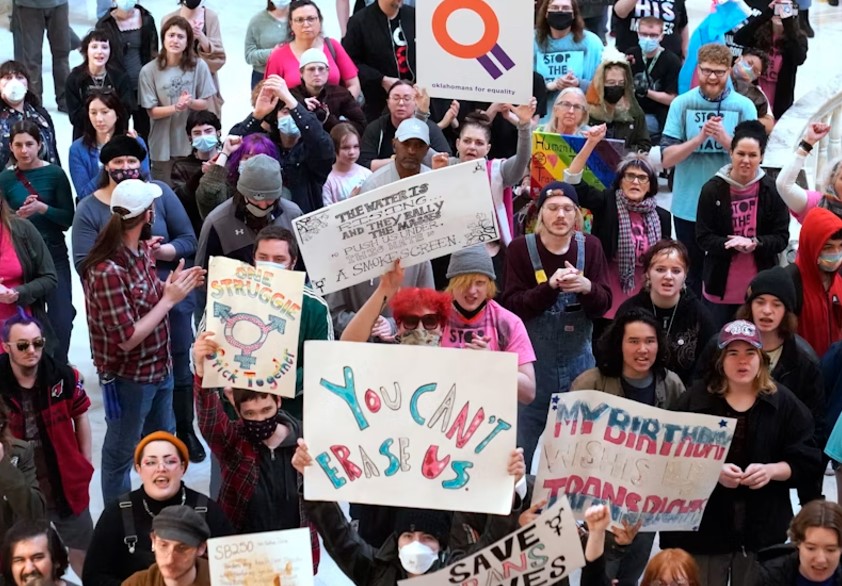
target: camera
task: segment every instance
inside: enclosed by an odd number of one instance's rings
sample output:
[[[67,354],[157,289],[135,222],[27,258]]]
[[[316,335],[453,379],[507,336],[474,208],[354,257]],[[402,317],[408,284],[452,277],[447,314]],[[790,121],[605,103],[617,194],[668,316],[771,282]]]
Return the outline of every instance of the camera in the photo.
[[[637,98],[641,98],[646,97],[650,86],[648,77],[645,72],[638,72],[633,77],[633,82],[635,95]]]

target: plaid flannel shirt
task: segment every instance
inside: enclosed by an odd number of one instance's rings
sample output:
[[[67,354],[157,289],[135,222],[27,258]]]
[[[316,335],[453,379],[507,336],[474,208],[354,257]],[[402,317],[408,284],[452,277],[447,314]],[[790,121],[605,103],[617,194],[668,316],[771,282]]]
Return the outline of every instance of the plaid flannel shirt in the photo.
[[[90,269],[84,276],[83,282],[93,360],[99,374],[109,374],[138,383],[154,383],[163,379],[171,372],[171,361],[169,348],[169,322],[166,316],[139,345],[129,351],[125,351],[118,346],[130,339],[134,332],[134,324],[153,309],[163,296],[163,284],[157,276],[154,262],[145,243],[141,243],[140,254],[133,254],[127,247],[121,247],[114,255],[113,259],[103,261]]]

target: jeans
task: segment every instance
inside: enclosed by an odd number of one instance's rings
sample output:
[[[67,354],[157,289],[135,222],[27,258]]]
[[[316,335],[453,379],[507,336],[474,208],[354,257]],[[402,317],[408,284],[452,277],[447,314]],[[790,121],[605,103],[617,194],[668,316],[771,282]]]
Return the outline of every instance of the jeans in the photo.
[[[659,121],[657,117],[652,114],[646,113],[645,118],[647,129],[649,133],[652,144],[657,144],[660,139],[661,133],[661,129]]]
[[[639,532],[628,546],[619,548],[613,545],[613,537],[609,532],[606,541],[605,552],[606,574],[610,580],[618,580],[618,586],[636,586],[646,567],[654,542],[656,532]]]
[[[104,504],[106,507],[131,490],[130,477],[134,450],[141,438],[155,431],[176,432],[172,408],[173,377],[170,373],[165,379],[154,383],[140,383],[120,378],[115,379],[116,390],[120,408],[122,412],[120,418],[106,418],[107,429],[102,448],[101,484]]]
[[[253,69],[251,79],[251,89],[253,90],[264,78],[264,73],[254,70]]]
[[[20,51],[21,60],[30,77],[29,89],[43,102],[42,55],[43,36],[46,30],[52,56],[52,70],[57,104],[64,106],[64,99],[66,80],[69,74],[69,56],[71,43],[69,21],[69,8],[67,3],[55,7],[43,9],[17,5],[14,9],[16,42],[15,49]]]
[[[193,394],[193,376],[190,366],[190,347],[194,340],[192,321],[192,315],[194,307],[195,292],[191,292],[186,298],[175,306],[168,314],[170,325],[170,342],[173,370],[174,387],[173,392],[173,408],[176,424],[176,428],[179,433],[192,432],[194,417]]]
[[[702,298],[702,271],[704,259],[704,252],[698,245],[696,239],[695,226],[695,222],[677,218],[673,216],[676,239],[681,242],[687,247],[690,258],[690,265],[687,276],[686,285],[695,293],[697,297]]]
[[[46,296],[47,315],[54,334],[58,342],[57,349],[53,357],[58,363],[63,365],[68,363],[68,354],[73,323],[76,313],[72,300],[72,288],[70,264],[66,245],[64,243],[47,245],[55,266],[57,277],[57,287]]]

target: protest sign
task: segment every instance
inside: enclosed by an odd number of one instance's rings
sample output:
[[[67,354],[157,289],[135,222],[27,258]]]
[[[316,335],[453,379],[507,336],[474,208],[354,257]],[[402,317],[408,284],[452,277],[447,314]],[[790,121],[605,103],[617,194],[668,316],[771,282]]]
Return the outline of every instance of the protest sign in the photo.
[[[573,571],[584,566],[585,561],[576,523],[567,499],[563,495],[532,522],[475,554],[462,559],[435,573],[397,582],[401,586],[440,586],[444,585],[473,586],[504,586],[554,585]]]
[[[314,580],[310,532],[308,527],[288,530],[238,535],[208,539],[207,545],[210,575],[212,586],[313,586]]]
[[[523,40],[532,38],[534,27],[534,9],[531,3],[513,2],[509,0],[425,0],[416,4],[417,70],[419,85],[427,89],[431,97],[484,102],[526,103],[532,98],[533,78],[533,43]]]
[[[256,267],[236,260],[223,257],[210,257],[207,284],[206,329],[216,333],[214,339],[220,346],[216,354],[205,359],[202,387],[233,387],[271,393],[287,397],[295,397],[299,329],[303,299],[304,272],[270,268],[265,265]]]
[[[307,500],[337,501],[502,514],[510,513],[514,484],[506,469],[509,457],[516,444],[517,394],[517,357],[513,353],[430,347],[344,342],[307,341],[304,348],[307,356],[318,356],[318,360],[306,360],[304,378],[304,420],[305,438],[315,463],[305,470],[304,495]]]
[[[410,177],[318,210],[293,220],[294,230],[314,288],[323,294],[343,289],[380,276],[391,268],[395,260],[400,259],[405,268],[473,245],[492,241],[499,238],[485,161],[473,161]]]
[[[717,482],[735,430],[736,420],[700,414],[668,411],[598,391],[576,391],[552,396],[533,500],[549,497],[550,501],[565,493],[577,517],[581,519],[586,509],[593,504],[608,504],[612,520],[618,524],[624,519],[633,524],[642,519],[645,531],[678,530],[697,530],[706,505]]]
[[[530,173],[532,194],[536,195],[547,184],[553,181],[564,181],[564,173],[585,143],[585,138],[576,136],[535,132],[533,136],[532,155]],[[610,187],[615,179],[617,166],[625,154],[625,149],[623,140],[602,139],[587,160],[582,179],[586,183],[597,189],[603,190]]]

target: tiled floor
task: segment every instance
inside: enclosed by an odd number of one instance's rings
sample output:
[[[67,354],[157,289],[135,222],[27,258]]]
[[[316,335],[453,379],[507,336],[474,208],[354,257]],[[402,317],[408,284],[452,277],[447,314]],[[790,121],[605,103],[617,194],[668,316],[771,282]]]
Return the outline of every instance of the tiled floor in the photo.
[[[245,3],[214,0],[206,0],[207,4],[220,13],[224,44],[227,50],[228,61],[219,74],[226,102],[223,109],[225,127],[229,127],[248,113],[250,93],[249,87],[250,71],[243,58],[243,38],[249,18],[266,4],[261,0],[251,0]],[[831,8],[824,2],[813,1],[812,22],[818,36],[811,41],[808,60],[799,71],[796,98],[808,92],[814,84],[842,70],[830,57],[839,53],[833,47],[835,34],[842,33],[842,8]],[[78,314],[75,323],[71,351],[71,359],[85,375],[93,404],[90,414],[93,427],[95,451],[102,442],[105,430],[102,404],[94,370],[90,359],[82,289],[76,280],[73,293]],[[49,51],[45,43],[45,103],[56,121],[60,151],[65,158],[71,141],[70,127],[63,115],[56,112],[51,85]],[[91,27],[96,0],[70,0],[72,26],[81,36]],[[332,586],[351,584],[328,558],[323,556],[317,583]],[[192,487],[199,490],[207,490],[209,482],[209,463],[190,465],[185,481]],[[316,0],[321,7],[325,18],[325,29],[330,37],[339,38],[335,16],[335,2],[331,0]],[[176,0],[142,0],[143,5],[152,12],[159,24],[162,16],[175,8]],[[709,0],[687,0],[691,23],[698,23],[709,8]],[[12,40],[4,19],[0,35],[0,62],[12,57]],[[98,473],[92,481],[91,490],[92,499],[91,510],[96,517],[101,511],[101,497]],[[828,477],[825,483],[825,494],[834,499],[836,492],[835,479]],[[71,66],[81,59],[75,54]],[[526,3],[528,0],[512,0]],[[99,460],[99,452],[94,457]]]

